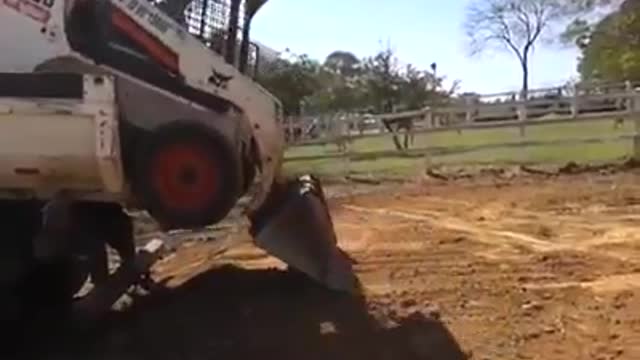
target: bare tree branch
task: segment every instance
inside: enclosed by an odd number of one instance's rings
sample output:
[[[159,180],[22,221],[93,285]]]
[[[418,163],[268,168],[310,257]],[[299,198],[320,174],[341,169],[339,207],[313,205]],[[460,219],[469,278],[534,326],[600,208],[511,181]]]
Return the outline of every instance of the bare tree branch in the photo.
[[[535,45],[545,31],[549,28],[553,21],[563,19],[566,0],[473,0],[468,7],[464,26],[472,55],[476,55],[496,46],[511,52],[516,56],[523,70],[522,90],[525,95],[528,88],[528,64],[531,53]]]

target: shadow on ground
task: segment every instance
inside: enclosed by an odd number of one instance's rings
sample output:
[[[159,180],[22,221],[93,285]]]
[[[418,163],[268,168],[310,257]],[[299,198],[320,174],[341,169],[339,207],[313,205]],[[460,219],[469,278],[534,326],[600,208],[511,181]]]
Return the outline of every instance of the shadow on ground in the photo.
[[[201,274],[179,287],[163,290],[141,301],[137,306],[110,319],[109,326],[98,342],[85,342],[85,349],[72,354],[67,353],[64,358],[177,360],[182,359],[365,359],[405,359],[462,360],[466,358],[454,338],[441,322],[420,315],[398,320],[393,327],[382,326],[379,317],[372,318],[362,300],[324,290],[290,273],[276,270],[245,270],[235,267],[227,266]],[[82,342],[75,341],[76,346]]]

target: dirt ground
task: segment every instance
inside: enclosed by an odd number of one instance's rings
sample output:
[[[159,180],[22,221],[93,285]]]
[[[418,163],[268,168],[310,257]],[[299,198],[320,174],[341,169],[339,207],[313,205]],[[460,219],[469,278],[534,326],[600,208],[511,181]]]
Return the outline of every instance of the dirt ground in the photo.
[[[389,186],[373,194],[359,194],[330,201],[340,245],[357,260],[356,270],[366,289],[365,299],[356,299],[323,290],[279,269],[282,264],[245,244],[221,256],[214,255],[214,244],[201,241],[184,247],[155,267],[155,278],[166,281],[167,289],[139,301],[133,308],[115,315],[97,343],[88,343],[83,358],[104,359],[399,359],[497,359],[592,360],[640,359],[640,171],[601,171],[550,177],[544,174],[509,175],[503,172],[445,180],[434,177],[416,183]]]

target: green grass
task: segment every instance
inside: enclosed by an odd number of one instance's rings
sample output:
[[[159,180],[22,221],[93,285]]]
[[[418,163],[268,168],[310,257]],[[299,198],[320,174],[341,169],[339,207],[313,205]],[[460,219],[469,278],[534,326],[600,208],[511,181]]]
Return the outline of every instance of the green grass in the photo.
[[[413,158],[391,157],[385,157],[374,160],[356,161],[351,161],[348,167],[350,174],[367,174],[371,173],[393,175],[410,175],[414,173],[417,166],[423,166],[424,160]],[[296,174],[308,172],[316,174],[335,176],[347,174],[345,164],[342,159],[323,159],[321,160],[299,161],[285,163],[285,167],[286,171]]]
[[[612,121],[587,121],[578,123],[549,124],[527,127],[525,136],[521,138],[518,127],[495,129],[463,130],[460,135],[455,131],[416,135],[413,148],[438,147],[450,148],[530,141],[539,142],[572,139],[585,139],[601,137],[613,137],[633,133],[633,122],[627,120],[622,127],[615,129]],[[598,143],[578,144],[552,144],[537,146],[507,147],[477,150],[469,152],[438,155],[430,157],[430,164],[479,164],[538,163],[562,163],[570,161],[583,162],[601,162],[619,159],[631,153],[632,145],[631,140],[622,140]],[[425,168],[426,161],[425,157],[404,157],[399,155],[375,159],[349,162],[348,168],[350,173],[367,173],[408,175],[416,173]],[[284,164],[286,169],[294,173],[311,172],[327,175],[345,175],[345,161],[341,159],[321,159],[317,160],[291,161]],[[358,139],[351,145],[354,152],[382,151],[394,149],[391,136],[374,138]],[[287,157],[324,155],[337,154],[337,148],[334,144],[293,147],[287,151]]]
[[[438,156],[434,162],[447,164],[492,163],[563,163],[571,161],[582,163],[593,162],[604,162],[619,159],[631,153],[632,145],[630,140],[622,140],[620,141],[612,142],[581,144],[553,144],[541,146],[529,146],[517,148],[498,148],[483,150],[460,154],[454,154]]]

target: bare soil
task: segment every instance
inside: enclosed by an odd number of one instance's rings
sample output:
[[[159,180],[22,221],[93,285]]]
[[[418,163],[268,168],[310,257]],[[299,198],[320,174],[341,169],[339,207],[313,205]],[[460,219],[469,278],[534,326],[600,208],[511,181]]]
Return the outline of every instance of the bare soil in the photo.
[[[356,270],[367,291],[361,300],[323,290],[281,269],[283,264],[248,245],[241,245],[220,257],[213,242],[197,242],[183,247],[155,267],[155,278],[166,283],[167,289],[141,299],[132,308],[114,315],[96,343],[88,341],[79,358],[106,359],[429,359],[433,360],[482,359],[607,360],[640,358],[640,173],[632,171],[572,171],[562,174],[532,171],[515,175],[502,171],[491,171],[472,176],[434,176],[414,184],[394,185],[374,194],[360,194],[332,199],[332,211],[341,246],[357,260]]]

